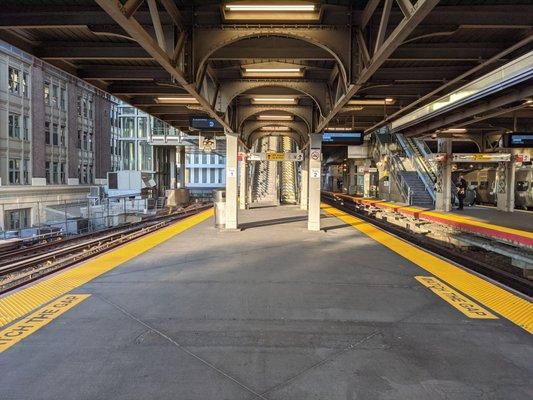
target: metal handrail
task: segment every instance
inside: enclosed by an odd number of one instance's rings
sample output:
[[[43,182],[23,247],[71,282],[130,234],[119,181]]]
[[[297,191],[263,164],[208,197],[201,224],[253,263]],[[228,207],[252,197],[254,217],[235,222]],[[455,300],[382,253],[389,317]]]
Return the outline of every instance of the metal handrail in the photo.
[[[395,134],[398,142],[412,163],[415,168],[417,174],[423,183],[427,191],[435,202],[435,198],[436,199],[434,187],[434,183],[433,179],[431,179],[429,171],[427,170],[427,166],[420,159],[419,161],[419,156],[415,154],[411,146],[406,139],[402,134]]]

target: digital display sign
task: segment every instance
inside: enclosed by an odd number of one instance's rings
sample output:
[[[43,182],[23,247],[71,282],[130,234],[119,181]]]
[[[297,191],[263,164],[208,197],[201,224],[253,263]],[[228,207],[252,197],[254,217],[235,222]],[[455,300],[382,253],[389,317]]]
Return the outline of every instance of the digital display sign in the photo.
[[[219,122],[213,118],[201,117],[192,117],[190,120],[190,127],[198,130],[215,131],[219,131],[223,130],[223,126]]]
[[[509,134],[508,135],[508,147],[519,148],[533,148],[533,133],[529,132],[514,132]]]
[[[363,145],[363,132],[323,132],[322,143],[325,145]]]

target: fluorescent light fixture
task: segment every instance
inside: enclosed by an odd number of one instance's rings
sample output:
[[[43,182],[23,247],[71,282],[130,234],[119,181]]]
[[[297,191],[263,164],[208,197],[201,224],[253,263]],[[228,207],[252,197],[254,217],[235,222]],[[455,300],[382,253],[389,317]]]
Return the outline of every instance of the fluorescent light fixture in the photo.
[[[467,129],[465,128],[451,128],[447,129],[437,131],[440,133],[463,133],[467,132]]]
[[[193,97],[173,96],[171,97],[158,97],[156,98],[156,102],[162,104],[198,104],[198,100]]]
[[[294,117],[291,115],[274,115],[262,114],[257,117],[258,120],[277,120],[288,121],[292,121]]]
[[[297,98],[293,97],[277,97],[271,96],[273,97],[253,97],[251,100],[252,104],[287,104],[291,105],[297,103]]]
[[[356,99],[350,100],[348,101],[348,105],[362,105],[360,106],[369,105],[390,105],[395,103],[395,100],[391,98],[387,98],[383,99]]]
[[[290,128],[286,126],[265,126],[260,128],[263,131],[290,131]]]
[[[254,73],[258,72],[271,73],[296,73],[301,71],[301,68],[244,68],[244,71],[247,72]]]
[[[274,77],[304,77],[304,68],[284,68],[282,67],[278,68],[268,67],[263,68],[249,67],[243,67],[242,73],[243,77],[253,77],[257,78]]]
[[[280,4],[279,5],[271,4],[246,4],[229,4],[225,6],[226,10],[230,11],[239,12],[306,12],[315,11],[315,5],[313,4],[304,5],[288,4],[284,5]]]

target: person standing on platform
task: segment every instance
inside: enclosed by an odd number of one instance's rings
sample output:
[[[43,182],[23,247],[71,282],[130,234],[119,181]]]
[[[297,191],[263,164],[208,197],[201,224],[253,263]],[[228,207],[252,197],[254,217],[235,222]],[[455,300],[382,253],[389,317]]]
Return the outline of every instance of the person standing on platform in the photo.
[[[459,203],[458,211],[459,210],[463,210],[464,204],[464,200],[466,196],[467,184],[463,174],[462,173],[459,177],[457,184],[457,195]]]

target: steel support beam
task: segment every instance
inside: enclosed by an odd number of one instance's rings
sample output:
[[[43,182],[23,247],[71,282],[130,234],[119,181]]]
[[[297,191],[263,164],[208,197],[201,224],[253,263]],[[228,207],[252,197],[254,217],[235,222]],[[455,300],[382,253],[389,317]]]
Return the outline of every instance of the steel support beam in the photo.
[[[359,90],[372,76],[376,71],[390,56],[407,37],[430,12],[438,4],[438,0],[420,0],[416,3],[415,10],[409,17],[405,17],[398,25],[373,56],[368,66],[362,70],[355,84],[350,84],[346,93],[337,102],[327,116],[320,121],[316,130],[317,133],[322,132],[332,119]]]
[[[120,26],[166,70],[167,70],[176,81],[183,86],[190,95],[195,98],[207,113],[218,121],[225,129],[229,133],[233,132],[231,126],[212,108],[210,103],[196,91],[194,83],[189,83],[186,79],[182,71],[180,71],[175,67],[171,58],[164,49],[157,45],[152,38],[139,24],[135,19],[125,17],[118,6],[118,2],[114,2],[107,0],[95,0]]]
[[[466,109],[462,109],[458,112],[454,112],[447,116],[419,126],[414,129],[410,129],[406,131],[406,136],[411,137],[420,135],[427,132],[432,132],[438,129],[446,128],[450,125],[486,112],[492,110],[494,110],[512,103],[521,101],[533,95],[533,86],[530,85],[497,98]]]
[[[380,122],[367,129],[364,133],[369,133],[383,126],[400,115],[412,109],[416,106],[426,101],[449,87],[456,84],[462,80],[479,71],[496,62],[511,53],[533,42],[533,34],[531,34],[514,45],[500,52],[484,62],[452,79],[436,89],[430,92],[396,112],[387,117]]]

